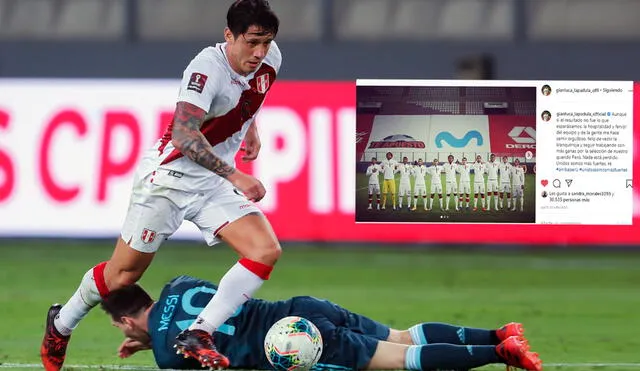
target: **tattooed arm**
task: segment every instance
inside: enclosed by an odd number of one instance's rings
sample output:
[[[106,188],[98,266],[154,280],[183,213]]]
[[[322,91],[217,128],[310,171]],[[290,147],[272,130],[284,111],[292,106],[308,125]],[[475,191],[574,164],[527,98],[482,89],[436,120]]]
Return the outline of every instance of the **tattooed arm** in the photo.
[[[182,101],[177,103],[172,130],[172,144],[184,155],[198,164],[225,178],[234,173],[237,170],[225,162],[213,152],[213,148],[201,132],[200,127],[203,123],[206,112],[202,109],[192,104]]]
[[[254,177],[237,170],[233,167],[225,162],[213,152],[213,148],[200,131],[200,127],[203,123],[206,112],[202,109],[192,104],[182,101],[177,103],[173,124],[172,133],[172,144],[184,155],[193,161],[229,181],[250,200],[256,202],[261,200],[264,196],[266,192],[261,182]]]

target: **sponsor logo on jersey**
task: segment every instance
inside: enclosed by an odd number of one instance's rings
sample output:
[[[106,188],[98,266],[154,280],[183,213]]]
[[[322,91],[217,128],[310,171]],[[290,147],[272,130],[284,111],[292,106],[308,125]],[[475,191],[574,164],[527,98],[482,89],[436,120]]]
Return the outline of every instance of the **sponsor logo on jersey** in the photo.
[[[192,90],[197,92],[198,93],[202,93],[206,83],[208,76],[200,73],[195,73],[195,72],[191,75],[187,88],[187,90]]]
[[[412,137],[408,135],[402,134],[398,134],[385,137],[380,141],[372,141],[369,146],[369,148],[424,148],[426,147],[424,142],[417,140]]]
[[[466,133],[462,138],[457,138],[451,133],[446,131],[438,133],[435,137],[434,141],[437,148],[443,148],[444,145],[443,142],[454,148],[462,148],[466,146],[475,138],[477,146],[482,146],[484,141],[482,134],[476,130],[471,130]]]
[[[144,228],[141,235],[141,240],[146,244],[150,243],[154,241],[156,236],[156,232],[152,230],[145,228]]]
[[[256,89],[259,93],[263,94],[266,93],[269,88],[270,83],[269,79],[269,75],[266,73],[261,75],[256,78]]]

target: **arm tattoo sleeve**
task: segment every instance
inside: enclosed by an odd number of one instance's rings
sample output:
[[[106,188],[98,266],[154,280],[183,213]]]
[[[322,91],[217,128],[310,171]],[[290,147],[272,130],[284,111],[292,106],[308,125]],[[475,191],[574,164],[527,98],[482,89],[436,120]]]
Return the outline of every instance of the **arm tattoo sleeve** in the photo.
[[[225,178],[235,172],[234,168],[225,162],[213,152],[213,148],[209,143],[201,132],[200,127],[203,123],[206,112],[200,108],[187,102],[178,102],[174,117],[172,132],[172,144],[184,155],[200,165]]]

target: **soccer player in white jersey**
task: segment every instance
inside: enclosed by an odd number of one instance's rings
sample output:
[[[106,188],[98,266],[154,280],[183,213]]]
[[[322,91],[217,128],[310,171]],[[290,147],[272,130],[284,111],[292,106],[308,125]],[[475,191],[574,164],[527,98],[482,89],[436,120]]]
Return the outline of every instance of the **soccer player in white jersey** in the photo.
[[[494,206],[495,210],[498,210],[498,170],[500,165],[495,160],[495,154],[491,154],[489,162],[486,163],[487,183],[487,210],[491,210],[491,204],[489,200],[489,196],[493,195]]]
[[[227,25],[223,33],[225,42],[204,49],[194,57],[183,73],[174,116],[163,137],[145,154],[136,171],[130,203],[121,233],[110,260],[97,265],[86,272],[77,290],[64,306],[54,305],[48,311],[44,338],[41,348],[41,359],[46,371],[57,371],[62,367],[71,333],[83,318],[112,291],[136,283],[150,264],[160,245],[178,229],[185,219],[199,227],[206,242],[213,245],[223,240],[241,257],[222,278],[217,292],[195,321],[176,338],[175,343],[178,352],[198,360],[203,367],[228,368],[230,361],[216,350],[212,333],[236,312],[260,287],[268,278],[281,253],[281,248],[270,224],[255,204],[265,196],[265,189],[259,180],[236,169],[234,159],[244,139],[244,161],[254,160],[258,155],[261,145],[254,119],[274,82],[281,66],[281,53],[273,40],[278,32],[279,20],[265,0],[236,0],[227,11]]]
[[[390,151],[386,155],[386,160],[383,160],[381,166],[383,173],[382,205],[382,209],[386,209],[386,202],[388,193],[391,193],[391,198],[393,206],[393,210],[396,210],[396,201],[395,197],[396,191],[395,175],[399,170],[397,161],[393,159],[393,155]]]
[[[520,211],[523,212],[524,200],[524,189],[525,171],[526,173],[525,167],[520,165],[519,159],[515,159],[513,168],[512,169],[513,193],[513,206],[512,211],[516,211],[516,205],[518,198],[520,201]]]
[[[473,210],[477,212],[478,206],[478,195],[480,195],[481,201],[481,206],[483,211],[486,211],[485,204],[485,180],[484,176],[486,172],[486,165],[482,161],[481,155],[476,155],[476,161],[472,164],[472,169],[474,173],[474,206]]]
[[[449,209],[450,198],[452,194],[453,195],[456,211],[458,208],[458,200],[457,195],[458,191],[458,187],[456,174],[458,169],[458,164],[454,163],[454,156],[449,154],[448,159],[448,163],[444,165],[446,189],[445,210],[448,211]]]
[[[414,196],[414,204],[411,210],[415,211],[417,209],[417,205],[419,196],[423,197],[423,205],[425,210],[429,209],[428,208],[426,197],[427,197],[426,189],[426,185],[425,181],[427,173],[427,168],[424,164],[422,159],[420,157],[416,166],[412,170],[412,174],[414,178],[414,188],[413,192]]]
[[[411,184],[410,179],[412,171],[413,165],[408,162],[408,157],[403,157],[403,161],[398,167],[399,172],[400,176],[398,204],[398,208],[401,209],[402,208],[403,200],[406,195],[407,203],[407,209],[410,210],[411,206]]]
[[[368,185],[369,203],[368,208],[370,211],[373,207],[372,206],[373,196],[375,192],[376,195],[377,205],[377,209],[380,210],[380,191],[379,176],[381,172],[381,166],[377,162],[377,160],[374,156],[371,160],[371,163],[366,170],[366,174],[369,178]]]
[[[513,166],[508,162],[508,157],[503,155],[502,162],[499,167],[500,179],[500,189],[499,194],[500,208],[504,209],[503,197],[506,193],[507,203],[507,209],[511,209],[511,179]]]
[[[426,169],[431,178],[431,192],[428,209],[430,211],[433,207],[434,194],[438,193],[438,201],[439,207],[442,211],[442,203],[443,193],[441,175],[443,171],[443,167],[438,163],[438,159],[434,159],[432,165]]]
[[[468,210],[470,207],[470,189],[471,191],[470,182],[470,177],[471,165],[468,164],[466,157],[462,157],[462,162],[458,166],[457,172],[460,174],[459,195],[460,211],[463,207],[463,203],[466,199],[466,209]],[[463,193],[465,197],[463,200]]]

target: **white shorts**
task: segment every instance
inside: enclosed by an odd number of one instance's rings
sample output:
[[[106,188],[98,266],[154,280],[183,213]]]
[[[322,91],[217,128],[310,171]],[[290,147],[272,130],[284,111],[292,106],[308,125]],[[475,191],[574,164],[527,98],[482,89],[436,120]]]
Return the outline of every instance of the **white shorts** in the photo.
[[[217,236],[221,229],[244,216],[254,213],[262,214],[261,210],[239,192],[228,182],[224,182],[216,188],[205,193],[194,193],[170,188],[151,183],[151,175],[135,181],[128,210],[122,230],[121,237],[134,249],[148,254],[157,251],[163,241],[169,238],[180,226],[184,220],[191,221],[199,228],[206,242],[210,246],[220,242]]]
[[[453,181],[447,181],[446,184],[446,189],[448,194],[453,193],[457,193],[458,189],[458,185],[457,182]]]
[[[411,194],[411,187],[410,183],[402,182],[399,185],[399,191],[398,195],[401,196],[410,196]]]
[[[442,186],[441,182],[434,182],[436,183],[431,183],[431,194],[438,193],[442,193]]]
[[[515,197],[519,197],[523,196],[523,190],[521,187],[521,185],[514,185],[513,190],[513,196]]]
[[[465,194],[470,194],[470,182],[468,181],[462,181],[464,182],[460,182],[460,186],[459,189],[460,193]]]
[[[487,192],[491,193],[492,192],[498,192],[498,181],[496,180],[488,180],[487,183]]]
[[[509,193],[511,193],[512,189],[511,188],[511,184],[509,183],[501,183],[500,186],[500,192]]]
[[[426,196],[426,185],[422,184],[423,185],[414,185],[414,193],[413,191],[414,196]]]
[[[370,195],[375,194],[380,194],[380,185],[378,184],[369,184],[368,187],[368,192]]]
[[[476,194],[477,196],[478,193],[483,194],[485,193],[485,184],[484,182],[480,183],[475,183],[474,181],[474,194]]]

